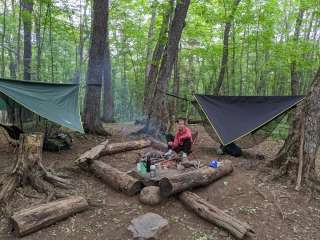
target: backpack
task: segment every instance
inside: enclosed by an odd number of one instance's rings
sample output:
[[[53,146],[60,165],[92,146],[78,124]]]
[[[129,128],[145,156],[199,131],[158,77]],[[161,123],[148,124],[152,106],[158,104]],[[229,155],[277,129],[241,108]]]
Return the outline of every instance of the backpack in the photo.
[[[222,150],[224,154],[228,154],[235,157],[240,157],[242,154],[241,148],[234,143],[231,143],[225,146],[221,146],[219,147],[223,149]]]

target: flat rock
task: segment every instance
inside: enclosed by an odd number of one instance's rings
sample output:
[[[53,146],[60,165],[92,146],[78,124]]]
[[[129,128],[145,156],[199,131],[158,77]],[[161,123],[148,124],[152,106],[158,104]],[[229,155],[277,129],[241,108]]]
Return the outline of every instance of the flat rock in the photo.
[[[133,219],[130,224],[128,228],[128,229],[133,235],[133,239],[140,240],[155,240],[159,239],[160,235],[169,228],[169,224],[167,220],[160,216],[160,215],[149,212],[149,213],[143,215]]]
[[[160,203],[162,199],[161,195],[160,194],[160,188],[156,186],[149,186],[144,188],[143,188],[141,192],[140,193],[140,199],[139,197],[141,203],[148,205],[156,205]]]

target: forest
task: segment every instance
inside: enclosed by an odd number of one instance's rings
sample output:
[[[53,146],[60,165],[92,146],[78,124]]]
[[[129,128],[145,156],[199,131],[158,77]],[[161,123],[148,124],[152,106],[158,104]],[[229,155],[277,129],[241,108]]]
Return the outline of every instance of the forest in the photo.
[[[198,240],[221,239],[319,239],[320,200],[320,100],[320,0],[57,0],[0,0],[0,131],[0,191],[0,235],[12,240],[33,233],[29,239],[128,239],[139,235],[135,225],[146,217],[167,224],[154,239],[187,239]],[[151,166],[158,170],[164,165],[165,173],[152,176]],[[121,193],[131,196],[139,194],[139,198],[124,198]],[[62,219],[67,220],[37,232]],[[158,213],[167,219],[157,219]],[[37,220],[30,220],[30,216],[36,216]],[[148,173],[143,172],[144,162]],[[170,141],[169,133],[175,133]],[[139,220],[133,218],[143,214]]]
[[[174,73],[168,82],[168,92],[175,92],[175,95],[190,97],[193,92],[210,94],[218,92],[223,95],[290,95],[292,78],[298,78],[299,85],[294,94],[304,94],[308,90],[319,61],[319,9],[317,1],[240,1],[242,2],[226,1],[193,1],[189,8],[174,68]],[[90,43],[92,2],[84,0],[78,1],[8,1],[2,0],[1,5],[1,77],[6,78],[32,80],[51,82],[80,82],[82,86],[80,97],[84,97]],[[117,121],[130,121],[143,116],[144,105],[140,98],[146,94],[147,64],[152,63],[152,56],[166,15],[170,9],[169,1],[149,1],[110,1],[108,11],[107,44],[111,56],[106,64],[112,65],[111,72],[107,89],[112,89],[112,100],[114,107],[110,119]],[[189,106],[182,102],[178,102],[181,113],[188,111]],[[24,73],[25,59],[30,59],[30,70]],[[29,56],[25,56],[24,48],[30,48],[28,52]],[[113,109],[105,103],[104,109]],[[107,99],[111,92],[105,91]],[[224,54],[226,63],[221,63]],[[29,32],[29,39],[23,32]],[[174,85],[174,78],[178,79]]]

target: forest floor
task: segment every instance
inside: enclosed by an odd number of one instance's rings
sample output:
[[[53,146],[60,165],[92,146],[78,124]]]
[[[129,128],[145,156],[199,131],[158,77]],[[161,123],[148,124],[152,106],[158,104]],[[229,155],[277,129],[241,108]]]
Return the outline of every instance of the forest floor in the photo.
[[[270,181],[271,168],[265,167],[266,160],[235,158],[228,156],[217,156],[212,146],[216,145],[206,133],[202,127],[194,125],[190,127],[199,131],[199,140],[194,147],[194,157],[201,159],[202,163],[207,164],[213,159],[231,159],[234,166],[234,172],[227,176],[206,187],[194,190],[200,196],[239,219],[248,222],[257,233],[254,239],[261,240],[281,239],[286,240],[320,240],[320,195],[306,191],[297,192],[286,180]],[[170,230],[164,234],[162,239],[187,240],[229,240],[234,239],[229,233],[201,219],[192,212],[188,210],[174,197],[169,198],[160,205],[152,207],[140,204],[137,196],[129,197],[115,191],[101,182],[89,173],[82,171],[73,165],[73,161],[82,153],[101,142],[102,138],[90,136],[79,136],[74,139],[72,150],[55,153],[43,153],[44,164],[64,172],[70,176],[77,192],[89,201],[90,209],[49,227],[25,237],[22,239],[29,240],[69,240],[73,239],[102,240],[118,240],[131,239],[127,228],[133,218],[148,212],[157,213],[169,220]],[[140,152],[145,150],[140,150],[103,157],[102,160],[124,171],[134,168]],[[11,202],[11,206],[15,211],[39,202],[46,197],[29,189],[19,189]],[[110,141],[117,142],[128,139],[128,133],[135,130],[136,126],[129,124],[114,124],[105,126],[113,135]],[[281,145],[281,141],[267,141],[253,148],[257,153],[262,153],[271,157]],[[5,149],[0,149],[0,175],[9,169],[14,159],[13,154]],[[18,239],[12,234],[9,222],[4,216],[0,216],[0,240],[7,240]],[[24,197],[23,193],[28,193],[32,198]]]

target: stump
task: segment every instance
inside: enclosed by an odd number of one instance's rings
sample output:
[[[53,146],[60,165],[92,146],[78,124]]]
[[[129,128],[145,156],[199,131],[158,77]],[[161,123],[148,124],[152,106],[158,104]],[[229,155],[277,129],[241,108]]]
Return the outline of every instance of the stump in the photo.
[[[35,232],[41,229],[49,226],[74,214],[88,209],[88,204],[86,200],[82,197],[78,196],[74,196],[45,204],[38,205],[27,209],[22,210],[14,214],[11,219],[12,219],[14,231],[19,237]]]
[[[7,202],[15,191],[16,188],[21,185],[23,186],[29,184],[39,192],[47,194],[48,200],[52,198],[64,197],[68,195],[60,192],[56,191],[55,186],[67,189],[71,188],[71,182],[55,175],[52,171],[46,169],[42,164],[42,154],[43,138],[43,134],[37,133],[31,134],[21,134],[18,153],[16,162],[11,173],[4,177],[1,183],[0,200],[2,204]]]
[[[162,178],[159,183],[161,196],[167,197],[173,194],[177,193],[196,187],[205,186],[222,177],[232,172],[233,171],[232,162],[228,160],[224,160],[222,166],[218,168],[204,167],[186,172],[176,175],[170,177]]]
[[[209,203],[195,194],[191,192],[184,192],[179,195],[179,200],[189,208],[193,210],[197,215],[210,222],[229,231],[232,235],[239,239],[243,239],[246,235],[254,233],[251,227],[246,223],[242,222],[231,216],[227,214],[213,205]]]
[[[132,196],[140,192],[143,186],[143,183],[139,180],[136,179],[124,172],[122,172],[115,168],[101,161],[95,160],[88,167],[90,171],[104,182],[112,187],[116,190],[123,192],[130,196]]]

